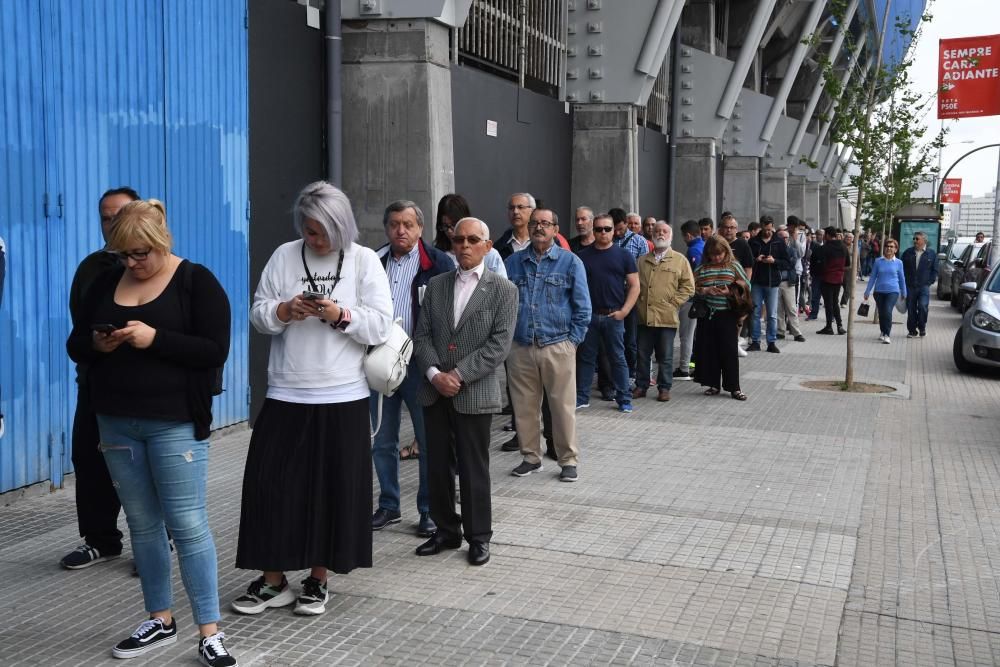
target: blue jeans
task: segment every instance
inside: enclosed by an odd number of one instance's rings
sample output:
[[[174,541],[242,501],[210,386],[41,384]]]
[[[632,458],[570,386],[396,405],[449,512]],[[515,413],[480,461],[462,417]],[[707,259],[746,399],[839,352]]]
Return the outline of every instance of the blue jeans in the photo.
[[[819,309],[822,296],[822,282],[821,278],[814,276],[810,276],[810,313],[807,319],[812,320],[817,320],[819,315]]]
[[[590,392],[596,365],[599,344],[603,342],[611,368],[611,381],[615,391],[615,399],[619,405],[631,402],[628,372],[624,354],[624,322],[607,315],[601,315],[594,313],[583,342],[577,350],[577,405],[589,403]]]
[[[382,397],[382,422],[373,442],[372,455],[380,490],[378,508],[396,512],[400,511],[399,461],[399,435],[402,405],[405,403],[409,413],[420,452],[418,459],[418,478],[417,508],[420,513],[430,512],[427,482],[427,453],[423,409],[417,401],[417,393],[422,376],[412,362],[408,368],[406,377],[393,397]],[[370,409],[373,428],[377,417],[378,393],[372,392],[370,399]]]
[[[762,305],[766,298],[767,308],[767,324],[766,339],[767,343],[774,343],[777,339],[777,321],[778,287],[768,287],[761,285],[753,284],[750,289],[754,307],[751,324],[751,338],[753,342],[760,342],[761,326],[760,319]]]
[[[670,390],[672,386],[673,356],[674,339],[677,329],[670,327],[650,327],[639,325],[638,330],[638,353],[636,373],[636,387],[642,389],[648,389],[650,378],[651,355],[654,350],[658,362],[657,381],[657,388],[661,390]]]
[[[890,336],[891,334],[893,311],[899,296],[899,292],[885,293],[875,291],[873,295],[876,305],[879,319],[880,333],[886,336]]]
[[[925,332],[928,314],[930,292],[928,286],[909,288],[906,300],[907,306],[907,329],[908,333]]]
[[[218,565],[216,551],[205,508],[209,441],[195,439],[193,423],[99,415],[98,420],[101,438],[100,448],[125,512],[147,612],[161,611],[172,608],[171,557],[167,534],[168,529],[177,549],[181,577],[191,605],[195,622],[200,625],[218,622],[220,618],[217,577]]]

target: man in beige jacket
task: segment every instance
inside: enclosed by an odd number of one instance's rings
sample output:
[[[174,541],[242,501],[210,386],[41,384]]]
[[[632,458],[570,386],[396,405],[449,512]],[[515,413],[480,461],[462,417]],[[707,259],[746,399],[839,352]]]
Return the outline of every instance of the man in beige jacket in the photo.
[[[636,377],[636,386],[633,392],[633,399],[646,397],[650,382],[651,353],[655,350],[659,367],[657,377],[657,400],[661,402],[669,401],[672,383],[673,351],[674,338],[679,324],[678,310],[694,293],[694,277],[689,263],[684,255],[671,249],[672,229],[668,223],[659,220],[656,224],[653,234],[654,251],[638,258],[638,268],[640,292],[635,308],[638,313],[638,347]]]

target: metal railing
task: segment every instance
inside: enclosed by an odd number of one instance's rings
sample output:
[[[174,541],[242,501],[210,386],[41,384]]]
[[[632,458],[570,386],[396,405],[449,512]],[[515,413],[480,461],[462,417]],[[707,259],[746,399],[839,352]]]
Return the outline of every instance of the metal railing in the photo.
[[[668,53],[661,67],[649,97],[645,106],[638,108],[637,114],[638,122],[645,127],[668,133],[668,83],[670,58]]]
[[[518,81],[520,85],[561,99],[565,74],[567,14],[567,0],[474,0],[465,25],[458,30],[456,41],[459,61],[481,66],[498,74]]]

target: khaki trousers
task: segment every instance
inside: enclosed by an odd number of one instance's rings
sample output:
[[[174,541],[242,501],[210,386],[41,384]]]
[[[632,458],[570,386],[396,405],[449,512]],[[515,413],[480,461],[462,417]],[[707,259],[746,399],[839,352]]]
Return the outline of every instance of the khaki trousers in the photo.
[[[552,439],[560,466],[577,465],[579,452],[577,446],[575,417],[576,395],[576,347],[567,340],[552,345],[541,347],[514,342],[507,360],[508,380],[520,449],[525,461],[532,464],[541,462],[542,453],[541,442],[542,433],[541,410],[543,391],[547,393],[552,419]]]
[[[797,336],[802,335],[799,327],[798,312],[795,300],[795,283],[790,283],[787,281],[782,281],[779,286],[779,299],[777,332],[782,335],[786,335],[786,330],[792,336]]]

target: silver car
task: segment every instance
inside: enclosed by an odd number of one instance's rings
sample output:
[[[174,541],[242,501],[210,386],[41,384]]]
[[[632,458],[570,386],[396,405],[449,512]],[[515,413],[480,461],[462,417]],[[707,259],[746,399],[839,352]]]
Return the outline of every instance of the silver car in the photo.
[[[968,372],[980,367],[1000,368],[1000,270],[994,270],[976,295],[976,283],[963,283],[960,287],[960,291],[968,295],[972,301],[970,307],[965,311],[961,325],[956,333],[953,346],[953,356],[956,367],[963,372]]]

